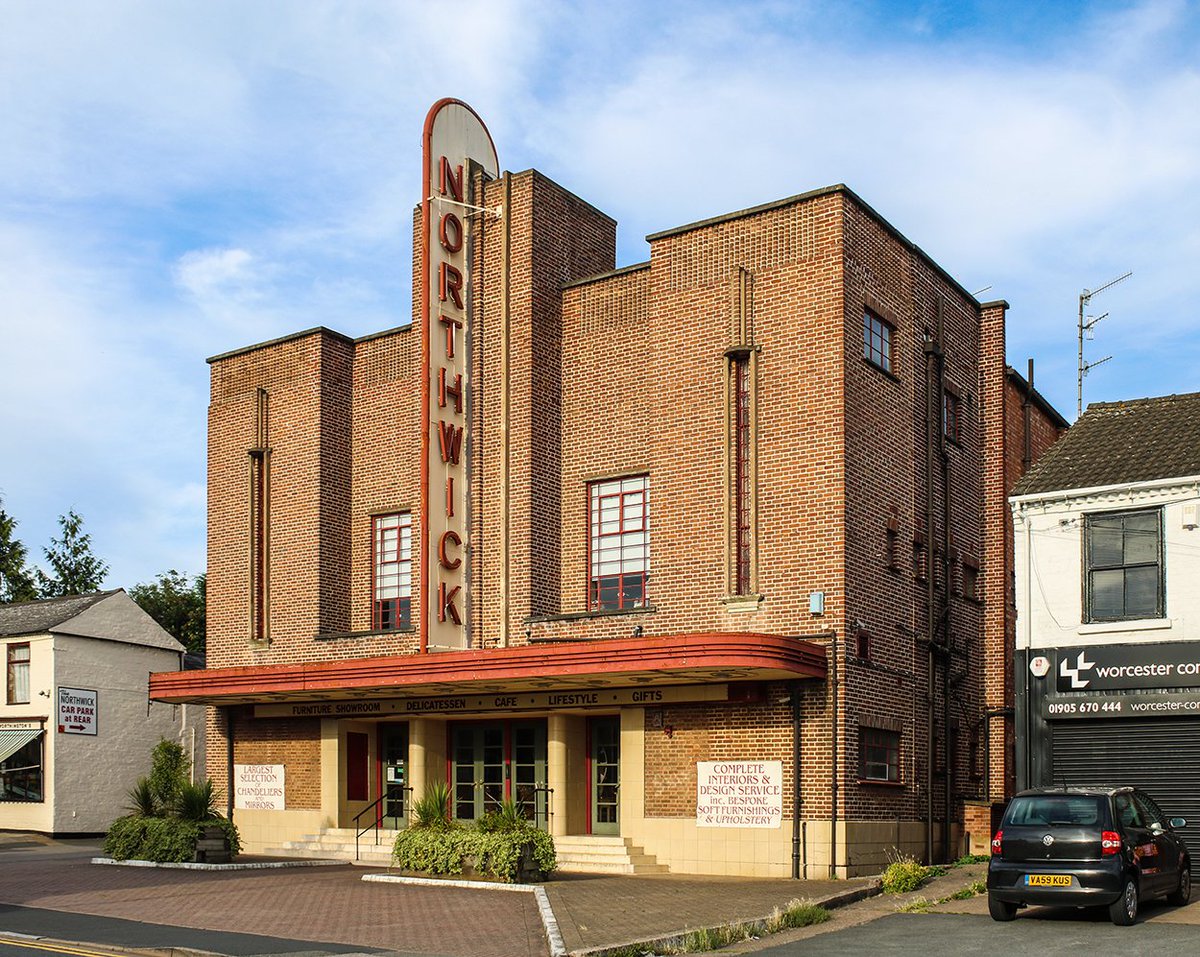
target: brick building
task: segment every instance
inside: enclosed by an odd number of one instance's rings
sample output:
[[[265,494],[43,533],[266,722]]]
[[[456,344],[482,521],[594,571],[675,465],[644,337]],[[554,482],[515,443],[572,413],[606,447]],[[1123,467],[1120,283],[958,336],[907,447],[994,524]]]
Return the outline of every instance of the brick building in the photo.
[[[1039,449],[1064,422],[1004,364],[1005,302],[980,303],[844,185],[830,187],[651,235],[649,262],[615,269],[615,222],[536,171],[502,175],[486,130],[465,105],[442,100],[426,122],[423,198],[414,218],[413,324],[355,340],[321,327],[210,359],[208,671],[153,676],[154,698],[210,704],[209,767],[221,785],[255,767],[282,792],[264,801],[238,799],[237,820],[251,849],[372,816],[401,826],[407,802],[436,780],[450,783],[456,817],[474,818],[509,796],[555,835],[566,858],[615,840],[678,872],[810,876],[877,871],[892,847],[939,859],[959,852],[965,801],[1000,797],[1007,787],[1005,724],[987,717],[1008,705],[1011,532],[1004,509],[1022,429]]]

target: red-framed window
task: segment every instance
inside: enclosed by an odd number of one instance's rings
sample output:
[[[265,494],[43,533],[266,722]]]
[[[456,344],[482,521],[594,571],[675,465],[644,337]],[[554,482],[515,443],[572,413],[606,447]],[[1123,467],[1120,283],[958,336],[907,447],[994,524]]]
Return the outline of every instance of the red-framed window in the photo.
[[[900,749],[900,732],[867,727],[861,727],[859,740],[860,746],[860,780],[896,783],[900,781],[899,755]]]
[[[885,371],[891,373],[891,360],[892,354],[891,345],[892,327],[869,310],[865,310],[863,324],[863,357]]]
[[[372,574],[372,628],[376,630],[390,630],[405,629],[411,627],[412,562],[412,541],[411,514],[407,512],[373,517]]]
[[[733,362],[734,407],[735,523],[735,595],[749,595],[751,588],[751,517],[750,494],[750,408],[749,361],[745,358],[738,358]]]
[[[649,533],[650,511],[648,477],[644,475],[589,483],[589,576],[588,605],[591,610],[618,610],[646,606],[650,567],[649,554]]]

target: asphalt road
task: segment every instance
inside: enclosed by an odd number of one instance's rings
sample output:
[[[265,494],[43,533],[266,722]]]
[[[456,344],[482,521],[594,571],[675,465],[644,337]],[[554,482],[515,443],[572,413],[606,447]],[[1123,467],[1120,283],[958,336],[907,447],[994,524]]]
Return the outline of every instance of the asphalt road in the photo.
[[[185,948],[238,957],[279,954],[331,955],[383,953],[377,949],[335,943],[301,940],[164,925],[109,917],[0,904],[0,934],[22,935],[31,938],[44,937],[59,941],[84,941],[88,943],[53,951],[78,955],[95,945],[111,948],[159,949]],[[22,940],[0,936],[0,957],[37,957],[52,945],[40,940]]]
[[[857,926],[757,951],[761,957],[845,957],[849,954],[865,954],[925,957],[942,954],[1017,957],[1038,957],[1069,952],[1138,957],[1142,955],[1193,954],[1200,951],[1200,932],[1196,927],[1177,923],[1143,922],[1131,927],[1117,927],[1088,913],[1043,908],[1033,915],[1008,923],[998,923],[985,916],[953,914],[894,914]]]

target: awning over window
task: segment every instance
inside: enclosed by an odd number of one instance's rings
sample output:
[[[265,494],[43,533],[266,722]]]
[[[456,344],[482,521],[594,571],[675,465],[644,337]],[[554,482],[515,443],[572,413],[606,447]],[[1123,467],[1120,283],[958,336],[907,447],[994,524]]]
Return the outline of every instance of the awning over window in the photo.
[[[6,760],[26,745],[43,734],[43,729],[7,729],[0,725],[0,762]]]

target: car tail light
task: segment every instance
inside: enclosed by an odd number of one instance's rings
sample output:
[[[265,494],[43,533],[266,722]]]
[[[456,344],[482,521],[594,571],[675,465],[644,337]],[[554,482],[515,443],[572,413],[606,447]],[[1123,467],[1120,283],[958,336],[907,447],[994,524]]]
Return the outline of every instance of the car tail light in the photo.
[[[1120,853],[1122,848],[1122,842],[1120,834],[1116,832],[1106,830],[1102,832],[1101,839],[1102,855],[1111,855]]]
[[[998,829],[991,842],[992,855],[1002,855],[1002,843],[1003,831]]]

